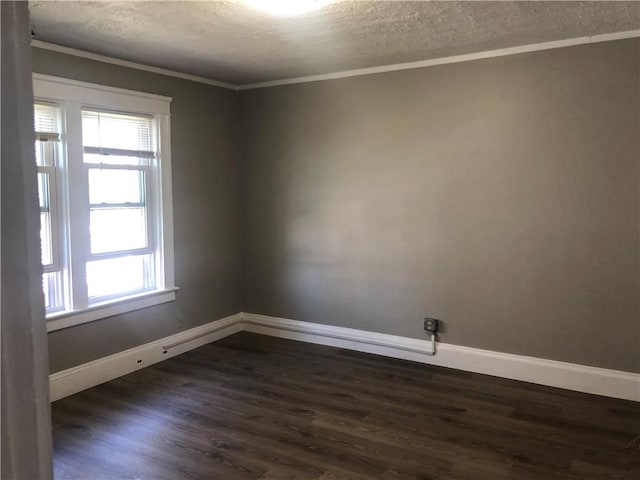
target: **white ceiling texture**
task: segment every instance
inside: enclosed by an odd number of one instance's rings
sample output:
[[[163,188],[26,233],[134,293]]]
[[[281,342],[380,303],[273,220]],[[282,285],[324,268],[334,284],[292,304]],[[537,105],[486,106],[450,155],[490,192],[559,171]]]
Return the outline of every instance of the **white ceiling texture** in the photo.
[[[30,1],[30,10],[35,39],[55,44],[238,85],[424,60],[545,42],[640,29],[640,2],[557,2],[535,1],[477,2],[439,1],[324,1],[318,9],[299,15],[276,16],[253,8],[241,0],[231,1]]]

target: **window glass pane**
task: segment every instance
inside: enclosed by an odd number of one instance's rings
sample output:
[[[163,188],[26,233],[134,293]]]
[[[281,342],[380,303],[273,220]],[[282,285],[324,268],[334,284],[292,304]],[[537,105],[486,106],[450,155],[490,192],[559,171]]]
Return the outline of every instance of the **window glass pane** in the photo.
[[[55,166],[56,164],[55,160],[56,156],[57,146],[57,142],[51,141],[42,141],[38,140],[35,142],[36,164],[39,166]]]
[[[151,286],[144,279],[149,278],[148,269],[151,262],[151,255],[141,255],[139,256],[128,256],[119,258],[87,262],[86,272],[87,278],[88,294],[90,298],[102,297],[130,292],[140,291]]]
[[[52,230],[51,215],[49,207],[50,202],[49,181],[49,174],[38,171],[38,188],[40,212],[40,228],[41,250],[41,260],[43,265],[47,266],[53,264]]]
[[[45,301],[45,306],[47,311],[64,310],[63,293],[63,285],[61,272],[43,273],[43,289]]]
[[[90,221],[91,251],[93,254],[143,248],[147,246],[145,208],[96,208],[90,210]]]
[[[96,146],[101,146],[100,135],[100,128],[99,115],[88,112],[83,112],[82,117],[82,125],[83,141],[83,145]]]
[[[42,145],[40,145],[44,142],[35,141],[35,152],[36,164],[39,166],[43,166],[45,165],[45,161],[44,156],[42,150]]]
[[[49,194],[49,174],[42,172],[38,172],[38,183],[39,205],[41,210],[48,210],[50,201]]]
[[[114,165],[150,165],[149,158],[141,158],[129,156],[107,155],[103,155],[88,153],[84,153],[84,162],[88,163]]]
[[[134,150],[140,150],[151,151],[151,117],[127,115],[90,111],[83,111],[82,115],[83,141],[84,146],[104,147]]]
[[[144,203],[144,172],[137,170],[123,170],[101,169],[91,168],[89,171],[89,186],[90,204],[112,203],[135,203],[139,204]]]
[[[53,263],[52,240],[52,236],[50,216],[50,212],[40,212],[40,227],[41,249],[41,260],[43,266],[51,265]]]

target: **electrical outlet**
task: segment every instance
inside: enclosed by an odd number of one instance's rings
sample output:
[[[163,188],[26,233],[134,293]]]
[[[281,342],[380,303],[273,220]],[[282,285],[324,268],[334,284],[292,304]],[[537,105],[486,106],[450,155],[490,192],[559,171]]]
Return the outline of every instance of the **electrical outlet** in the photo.
[[[439,321],[438,319],[426,317],[424,320],[424,330],[432,334],[433,334],[437,333],[439,326]]]

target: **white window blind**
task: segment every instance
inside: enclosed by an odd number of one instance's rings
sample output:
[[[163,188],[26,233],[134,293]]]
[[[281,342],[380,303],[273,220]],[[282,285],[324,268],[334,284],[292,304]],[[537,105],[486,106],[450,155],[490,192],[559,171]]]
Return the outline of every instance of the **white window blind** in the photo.
[[[34,129],[37,135],[40,134],[47,134],[58,137],[59,132],[59,111],[57,105],[51,105],[39,103],[35,105],[34,112]]]

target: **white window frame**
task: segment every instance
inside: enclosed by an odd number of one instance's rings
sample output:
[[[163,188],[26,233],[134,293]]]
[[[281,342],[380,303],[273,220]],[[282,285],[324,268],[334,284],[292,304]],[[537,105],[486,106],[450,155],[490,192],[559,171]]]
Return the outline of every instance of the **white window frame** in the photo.
[[[54,192],[58,201],[58,223],[61,227],[57,241],[61,241],[65,246],[73,245],[73,252],[62,249],[60,261],[67,272],[70,281],[66,288],[67,302],[71,309],[60,312],[52,312],[47,315],[47,328],[49,332],[175,300],[173,225],[170,125],[170,106],[171,98],[157,95],[88,83],[40,74],[33,74],[34,98],[36,102],[55,103],[61,108],[63,128],[61,135],[62,153]],[[91,165],[83,162],[84,149],[82,139],[82,109],[110,111],[126,114],[138,114],[152,116],[154,127],[153,138],[156,155],[156,168],[146,168],[147,195],[149,195],[148,228],[153,230],[149,247],[155,254],[156,288],[124,297],[106,298],[99,303],[88,305],[85,262],[99,256],[90,252],[88,233],[88,185],[86,177]],[[81,227],[69,229],[70,221]]]

